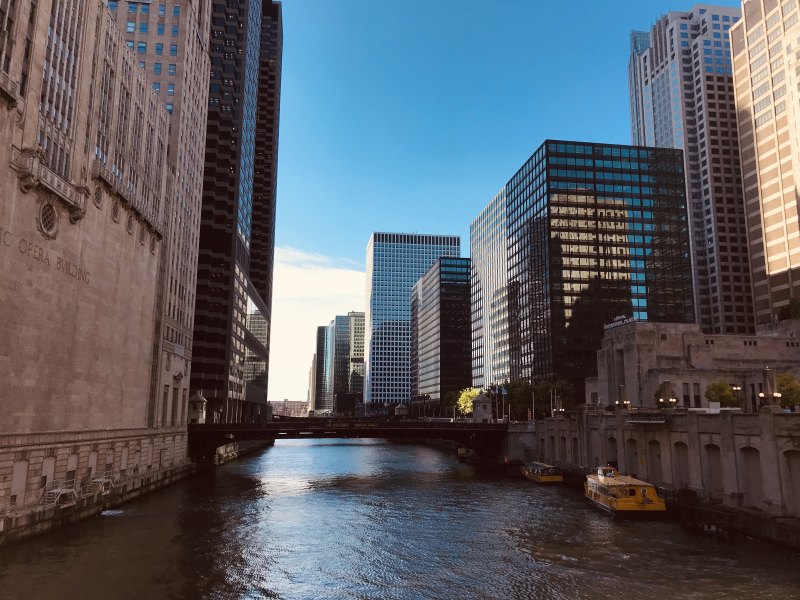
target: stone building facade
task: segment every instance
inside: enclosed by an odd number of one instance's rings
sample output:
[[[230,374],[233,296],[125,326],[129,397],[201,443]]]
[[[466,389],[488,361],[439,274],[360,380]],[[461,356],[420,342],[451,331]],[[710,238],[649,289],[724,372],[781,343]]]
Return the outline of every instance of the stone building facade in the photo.
[[[607,406],[628,401],[632,407],[658,407],[657,394],[673,396],[681,408],[707,408],[709,403],[705,396],[707,386],[713,382],[722,381],[739,388],[741,409],[755,412],[763,402],[758,394],[774,391],[776,373],[789,372],[800,376],[800,321],[788,321],[762,329],[756,335],[706,335],[696,324],[652,323],[624,321],[607,325],[601,348],[597,354],[598,377],[587,380],[586,403]]]
[[[580,411],[565,418],[552,418],[536,424],[536,456],[546,462],[571,468],[590,468],[611,463],[617,464],[622,472],[633,474],[666,490],[690,490],[696,492],[699,499],[733,508],[754,509],[757,514],[771,517],[800,516],[800,439],[797,434],[800,415],[780,413],[766,407],[756,413],[729,411],[718,414],[705,414],[678,410],[668,413],[663,421],[640,422],[629,411],[601,412]]]
[[[168,236],[174,229],[175,190],[182,185],[168,161],[170,116],[105,4],[97,0],[13,2],[1,25],[7,36],[0,62],[0,187],[3,193],[0,214],[0,377],[4,384],[0,396],[0,540],[99,510],[104,504],[148,490],[187,472],[185,425],[174,419],[154,422],[153,383],[159,376],[153,339],[160,323],[160,298]]]

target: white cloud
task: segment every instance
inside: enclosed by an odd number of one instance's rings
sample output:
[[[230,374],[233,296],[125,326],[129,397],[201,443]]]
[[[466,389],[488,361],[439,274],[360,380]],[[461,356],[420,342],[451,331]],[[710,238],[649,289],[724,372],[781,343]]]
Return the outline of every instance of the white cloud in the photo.
[[[326,325],[337,315],[345,314],[350,311],[363,311],[365,299],[365,272],[350,268],[350,261],[337,261],[324,255],[308,253],[294,248],[285,247],[275,249],[275,256],[268,397],[272,402],[285,399],[306,401],[307,395],[309,370],[316,343],[316,327]]]

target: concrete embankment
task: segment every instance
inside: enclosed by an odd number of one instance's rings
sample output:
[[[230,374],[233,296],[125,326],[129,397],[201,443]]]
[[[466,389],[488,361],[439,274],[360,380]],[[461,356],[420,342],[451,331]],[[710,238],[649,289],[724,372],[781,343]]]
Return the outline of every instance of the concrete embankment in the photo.
[[[105,510],[116,507],[147,494],[156,491],[206,469],[229,462],[243,456],[254,453],[275,443],[271,441],[233,443],[219,448],[212,464],[198,465],[189,460],[166,469],[146,471],[123,479],[111,480],[95,485],[92,491],[78,490],[74,493],[64,493],[54,501],[0,514],[0,545],[66,526],[97,515]]]

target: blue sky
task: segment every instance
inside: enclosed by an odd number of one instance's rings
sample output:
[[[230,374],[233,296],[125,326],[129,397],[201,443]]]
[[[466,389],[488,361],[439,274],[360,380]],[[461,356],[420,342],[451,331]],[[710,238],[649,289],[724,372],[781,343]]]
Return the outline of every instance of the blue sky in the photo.
[[[348,310],[363,310],[363,272],[367,240],[372,231],[396,231],[460,235],[466,251],[470,222],[546,138],[629,143],[627,68],[630,30],[648,28],[664,12],[690,9],[692,4],[658,0],[499,0],[478,2],[471,0],[283,0],[284,45],[278,175],[276,278],[270,399],[304,399],[315,327]],[[327,297],[321,268],[331,269],[339,288],[338,303]],[[311,289],[301,290],[299,273],[306,267],[316,275]],[[718,5],[739,6],[738,0],[720,0]]]

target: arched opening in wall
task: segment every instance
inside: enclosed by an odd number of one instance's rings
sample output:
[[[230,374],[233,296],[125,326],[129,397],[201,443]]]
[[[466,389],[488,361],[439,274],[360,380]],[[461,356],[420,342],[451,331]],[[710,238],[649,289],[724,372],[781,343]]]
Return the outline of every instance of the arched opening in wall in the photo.
[[[638,472],[638,445],[636,439],[630,438],[626,440],[625,464],[626,462],[625,469],[626,473],[632,476],[636,476]]]
[[[663,484],[662,462],[660,442],[656,440],[650,440],[648,443],[647,457],[648,463],[648,481],[654,485],[659,486]]]
[[[539,437],[538,455],[540,459],[544,459],[546,455],[545,438],[543,437]]]
[[[54,456],[49,456],[44,458],[42,467],[41,480],[41,488],[44,489],[48,484],[52,483],[54,479],[55,467],[56,460]]]
[[[27,479],[28,471],[28,461],[22,460],[20,461],[15,461],[12,468],[12,473],[10,494],[10,498],[9,502],[12,507],[26,505],[26,499]]]
[[[785,498],[787,514],[792,515],[800,515],[800,451],[793,450],[789,450],[782,453],[786,462],[786,471],[788,475],[787,497]]]
[[[703,476],[703,486],[705,494],[711,499],[721,501],[723,492],[722,463],[720,448],[714,444],[705,444],[703,452],[702,468]]]
[[[753,447],[746,446],[740,449],[740,490],[743,495],[743,506],[760,508],[763,501],[763,485],[759,450]]]
[[[67,487],[74,487],[77,479],[78,455],[73,453],[68,456],[66,469],[65,480]]]
[[[610,437],[607,439],[606,458],[606,463],[614,466],[618,466],[618,456],[617,441],[615,437]]]
[[[97,466],[98,454],[96,451],[91,451],[88,458],[86,479],[89,483],[93,479],[95,475],[97,470]]]
[[[560,454],[558,458],[560,463],[566,463],[568,459],[567,458],[567,441],[565,436],[561,436],[560,441]]]
[[[113,478],[114,454],[115,456],[114,449],[108,449],[106,454],[106,458],[104,470],[104,475],[109,478]]]
[[[674,447],[673,459],[674,473],[674,481],[676,488],[681,488],[688,487],[690,482],[689,475],[689,470],[688,447],[686,443],[682,442],[675,442]]]
[[[127,473],[128,466],[129,448],[126,446],[122,448],[120,464],[120,476],[125,477]]]
[[[579,443],[577,438],[573,436],[572,441],[572,453],[571,460],[572,464],[577,466],[581,464],[579,453]]]
[[[549,438],[548,454],[547,457],[548,461],[553,462],[555,458],[555,437],[551,435]]]

